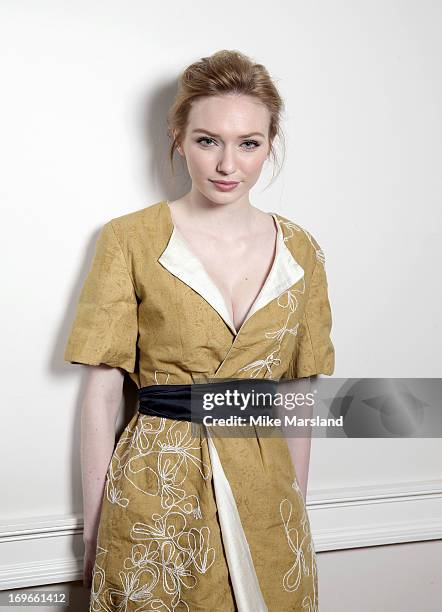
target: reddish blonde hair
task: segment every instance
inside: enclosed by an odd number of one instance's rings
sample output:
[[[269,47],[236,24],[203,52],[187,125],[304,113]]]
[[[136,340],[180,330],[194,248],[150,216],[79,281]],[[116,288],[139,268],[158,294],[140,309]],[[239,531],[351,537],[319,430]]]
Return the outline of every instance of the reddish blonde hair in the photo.
[[[254,96],[269,110],[270,120],[268,137],[270,144],[270,155],[276,165],[280,168],[277,153],[274,146],[274,140],[277,135],[283,142],[284,138],[280,124],[282,114],[284,107],[283,101],[266,68],[261,64],[255,63],[247,56],[237,50],[220,50],[208,57],[204,57],[188,66],[178,79],[178,90],[174,101],[167,114],[168,135],[172,142],[168,153],[173,173],[173,159],[175,151],[184,137],[191,105],[194,100],[206,96],[214,96],[233,93]]]

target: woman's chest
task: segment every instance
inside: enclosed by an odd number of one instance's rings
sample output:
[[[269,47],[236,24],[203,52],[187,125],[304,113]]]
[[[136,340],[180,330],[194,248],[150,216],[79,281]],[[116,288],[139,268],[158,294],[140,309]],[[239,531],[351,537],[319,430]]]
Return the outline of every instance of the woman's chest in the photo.
[[[273,214],[277,231],[276,246],[269,240],[257,245],[256,251],[250,250],[244,263],[239,255],[220,250],[220,245],[212,245],[212,249],[191,249],[188,242],[163,214],[165,209],[161,206],[157,222],[144,226],[134,225],[130,232],[126,231],[125,253],[138,301],[138,347],[140,363],[149,370],[166,369],[173,363],[180,372],[199,373],[220,376],[261,376],[284,371],[285,363],[293,352],[296,340],[297,330],[304,313],[313,261],[307,246],[297,250],[296,257],[288,247],[281,225]],[[254,282],[244,286],[244,278]],[[272,369],[272,363],[277,364],[277,370]]]
[[[232,329],[233,324],[220,294],[213,293],[205,283],[198,284],[198,275],[178,276],[157,262],[155,272],[152,276],[141,273],[137,281],[141,297],[138,310],[139,336],[138,343],[141,360],[154,363],[166,369],[168,364],[173,363],[184,371],[220,376],[248,376],[257,373],[260,378],[265,372],[280,374],[285,371],[296,341],[296,328],[303,316],[306,293],[306,286],[302,275],[297,282],[293,276],[286,278],[286,287],[273,284],[272,277],[266,286],[269,291],[261,294],[260,299],[237,330]],[[257,370],[241,369],[250,367],[255,361],[259,362]],[[278,370],[272,369],[272,360],[278,363]]]
[[[259,295],[269,275],[275,255],[275,241],[272,236],[260,243],[254,240],[229,242],[224,240],[200,241],[196,240],[190,235],[186,235],[187,242],[207,274],[208,280],[216,287],[225,303],[228,312],[236,330],[239,330],[253,304]]]

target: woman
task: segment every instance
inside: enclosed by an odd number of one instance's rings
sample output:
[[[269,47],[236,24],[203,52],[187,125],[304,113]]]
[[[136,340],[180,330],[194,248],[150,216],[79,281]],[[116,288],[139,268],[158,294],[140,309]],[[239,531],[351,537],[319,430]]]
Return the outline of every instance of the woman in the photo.
[[[82,457],[84,500],[85,584],[92,572],[91,610],[264,611],[318,610],[316,560],[305,504],[310,441],[266,436],[213,437],[204,425],[192,430],[187,413],[190,389],[209,380],[246,379],[263,384],[334,372],[334,350],[330,338],[331,320],[323,253],[311,234],[282,215],[265,213],[250,205],[249,192],[258,179],[280,129],[281,99],[266,69],[238,52],[221,51],[188,67],[180,78],[178,95],[168,117],[172,159],[175,149],[185,159],[192,182],[190,191],[174,202],[162,201],[107,222],[100,233],[92,266],[83,287],[65,353],[65,360],[91,366],[82,412]],[[114,449],[115,424],[125,371],[137,385],[141,407],[126,426]]]

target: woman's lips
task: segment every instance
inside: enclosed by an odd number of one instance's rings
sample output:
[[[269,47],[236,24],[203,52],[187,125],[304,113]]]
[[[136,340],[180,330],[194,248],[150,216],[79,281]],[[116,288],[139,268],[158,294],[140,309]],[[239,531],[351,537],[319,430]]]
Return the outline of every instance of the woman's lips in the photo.
[[[214,181],[210,180],[215,186],[218,190],[225,191],[230,191],[236,187],[239,183],[240,182],[222,182]]]

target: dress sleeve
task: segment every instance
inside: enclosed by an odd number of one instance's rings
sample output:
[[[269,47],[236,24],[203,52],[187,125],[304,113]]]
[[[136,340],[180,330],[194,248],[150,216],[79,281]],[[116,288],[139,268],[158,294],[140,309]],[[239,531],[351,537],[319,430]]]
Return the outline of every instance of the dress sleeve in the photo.
[[[323,252],[317,244],[316,255],[316,261],[310,284],[309,294],[303,316],[298,327],[295,349],[287,374],[288,378],[299,378],[322,374],[330,375],[334,372],[335,358],[335,352],[330,336],[332,325],[332,317],[328,294],[328,286]]]
[[[134,373],[136,360],[136,348],[138,333],[138,304],[133,283],[126,264],[125,258],[111,220],[102,227],[96,243],[94,258],[91,267],[83,285],[76,308],[75,316],[64,352],[64,361],[92,365],[106,364],[112,367],[118,367]]]

